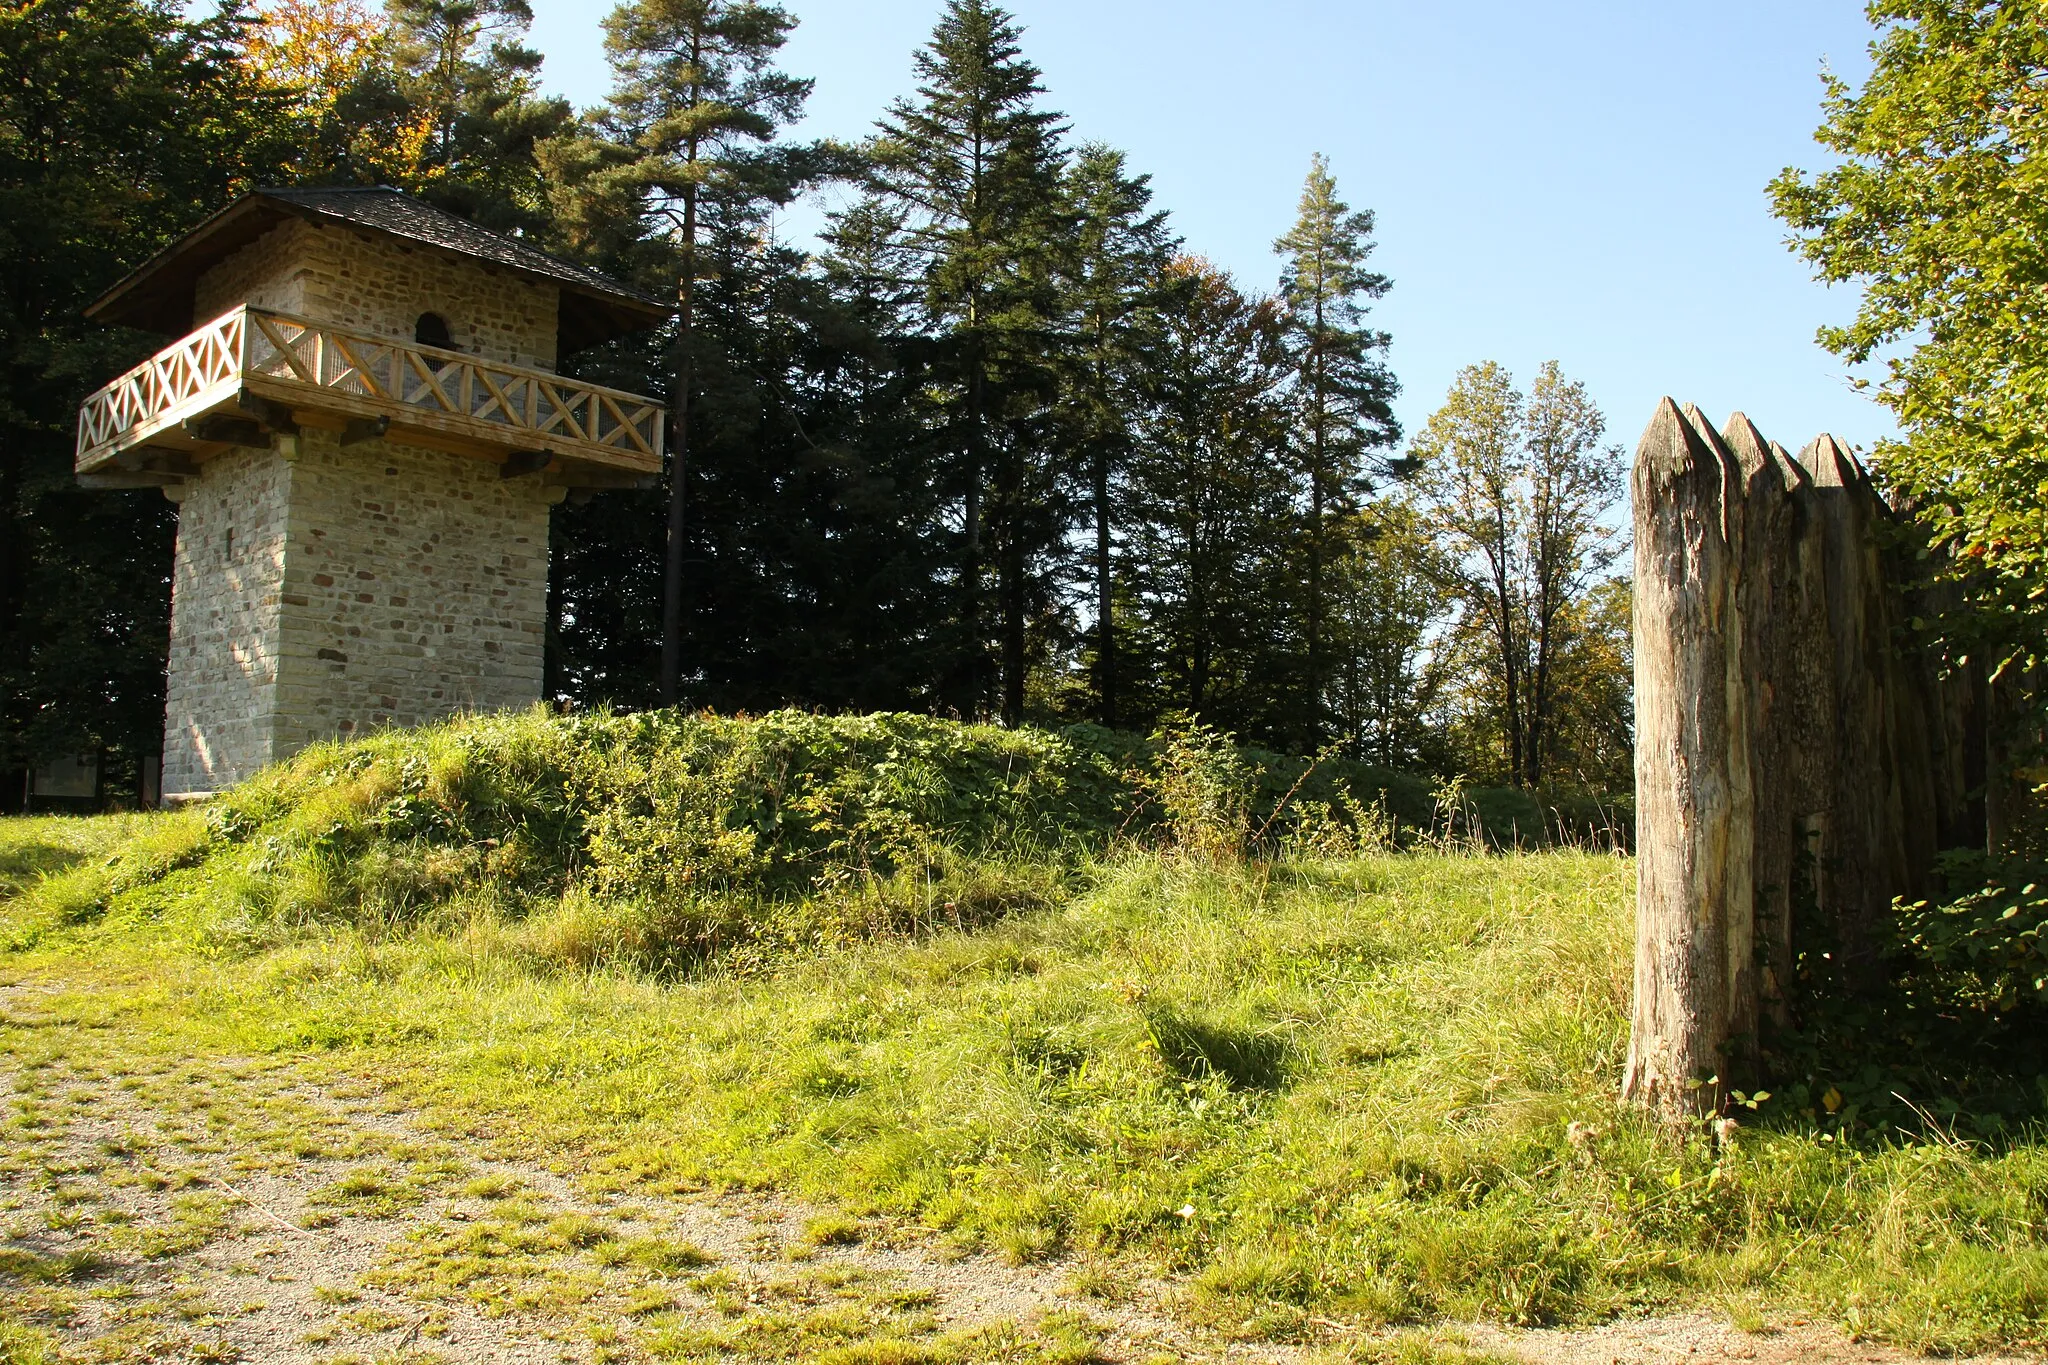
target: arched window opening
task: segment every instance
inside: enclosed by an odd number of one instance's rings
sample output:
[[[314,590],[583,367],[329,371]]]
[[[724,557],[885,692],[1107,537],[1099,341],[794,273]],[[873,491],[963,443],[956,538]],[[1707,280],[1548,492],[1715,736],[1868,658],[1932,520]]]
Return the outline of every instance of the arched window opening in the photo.
[[[415,342],[420,345],[453,350],[454,343],[447,319],[436,313],[426,311],[417,318],[415,330]]]

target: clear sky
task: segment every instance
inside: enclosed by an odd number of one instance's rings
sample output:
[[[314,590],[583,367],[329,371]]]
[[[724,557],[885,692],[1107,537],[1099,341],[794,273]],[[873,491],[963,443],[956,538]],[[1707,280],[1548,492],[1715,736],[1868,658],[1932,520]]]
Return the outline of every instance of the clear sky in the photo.
[[[1860,80],[1871,34],[1858,0],[1463,0],[1279,0],[1227,5],[1215,0],[1010,0],[1055,107],[1071,117],[1074,137],[1116,144],[1147,174],[1187,245],[1263,289],[1277,279],[1271,244],[1289,225],[1311,154],[1326,153],[1348,202],[1378,213],[1378,265],[1396,284],[1376,315],[1391,335],[1404,425],[1418,429],[1462,365],[1493,358],[1524,380],[1547,358],[1588,383],[1616,438],[1631,447],[1662,394],[1697,402],[1717,421],[1741,407],[1773,438],[1795,448],[1826,429],[1860,446],[1891,431],[1888,414],[1848,388],[1840,364],[1812,341],[1817,326],[1849,317],[1854,296],[1814,285],[1769,212],[1764,187],[1784,165],[1816,167],[1821,65]],[[802,134],[859,137],[889,100],[911,91],[911,52],[930,32],[939,0],[783,0],[801,21],[782,65],[818,82]],[[588,0],[533,0],[549,86],[586,105],[608,89],[599,21],[607,6]]]

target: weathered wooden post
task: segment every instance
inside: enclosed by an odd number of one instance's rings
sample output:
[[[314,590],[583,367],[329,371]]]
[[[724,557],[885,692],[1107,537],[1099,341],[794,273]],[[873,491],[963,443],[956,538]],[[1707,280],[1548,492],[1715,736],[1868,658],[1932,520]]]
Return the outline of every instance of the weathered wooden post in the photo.
[[[1633,1027],[1623,1095],[1674,1118],[1716,1111],[1742,1057],[1728,1054],[1754,1044],[1756,1014],[1753,865],[1754,817],[1750,753],[1750,687],[1745,668],[1740,576],[1743,561],[1742,474],[1736,460],[1710,428],[1665,399],[1641,442],[1632,474],[1635,546],[1638,839],[1638,930]]]
[[[1817,908],[1815,930],[1848,987],[1861,990],[1873,984],[1878,967],[1875,934],[1878,920],[1908,880],[1893,715],[1892,621],[1875,533],[1882,507],[1861,466],[1833,437],[1823,436],[1801,451],[1800,462],[1812,479],[1813,534],[1821,561],[1829,633],[1816,646],[1831,649],[1835,720],[1827,825],[1819,856],[1825,869],[1825,898]]]
[[[1745,415],[1736,412],[1727,423],[1722,438],[1739,469],[1742,483],[1744,535],[1737,590],[1743,625],[1744,676],[1747,684],[1752,769],[1772,768],[1770,778],[1758,771],[1754,781],[1754,835],[1752,872],[1755,932],[1762,959],[1759,1007],[1780,1025],[1789,1021],[1788,993],[1794,972],[1793,925],[1796,901],[1795,880],[1810,860],[1802,857],[1805,818],[1821,807],[1810,796],[1819,783],[1804,772],[1814,764],[1807,743],[1816,720],[1802,685],[1802,666],[1825,631],[1825,620],[1802,608],[1802,562],[1797,549],[1807,476],[1787,452],[1767,441]]]
[[[1697,409],[1664,401],[1644,436],[1632,478],[1636,548],[1636,669],[1639,896],[1635,1002],[1624,1095],[1675,1120],[1717,1111],[1730,1088],[1763,1079],[1763,1025],[1796,1026],[1802,991],[1866,992],[1884,984],[1880,925],[1895,898],[1927,895],[1939,849],[1998,846],[1996,729],[1982,672],[1949,673],[1902,626],[1953,587],[1927,586],[1883,534],[1896,517],[1851,452],[1824,436],[1793,458],[1737,413],[1718,437]]]

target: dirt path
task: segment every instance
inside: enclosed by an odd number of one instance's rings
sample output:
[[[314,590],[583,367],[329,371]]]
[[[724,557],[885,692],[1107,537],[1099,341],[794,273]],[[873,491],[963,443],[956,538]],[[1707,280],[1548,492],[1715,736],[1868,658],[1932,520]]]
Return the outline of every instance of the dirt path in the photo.
[[[52,1331],[69,1359],[330,1362],[357,1360],[549,1361],[845,1359],[849,1362],[1209,1358],[1187,1333],[1134,1296],[1118,1304],[1072,1292],[1070,1268],[1013,1266],[890,1240],[885,1231],[769,1196],[712,1194],[625,1198],[590,1192],[541,1161],[481,1155],[417,1128],[369,1087],[346,1093],[313,1087],[286,1060],[210,1059],[173,1064],[118,1055],[111,1040],[38,1015],[32,997],[6,998],[0,1097],[14,1112],[0,1134],[0,1215],[13,1316]]]
[[[1723,1362],[1740,1362],[1744,1365],[1899,1365],[1924,1358],[1868,1343],[1852,1342],[1832,1326],[1796,1320],[1781,1321],[1755,1333],[1742,1331],[1721,1317],[1698,1313],[1608,1324],[1591,1330],[1512,1333],[1489,1327],[1467,1331],[1472,1345],[1530,1365],[1719,1365]],[[2022,1365],[2039,1357],[2004,1357],[1948,1358],[1955,1365]]]
[[[421,1129],[371,1085],[319,1088],[288,1059],[164,1059],[124,1049],[120,1037],[42,1014],[32,989],[0,992],[0,1098],[12,1112],[0,1135],[0,1360],[29,1359],[20,1333],[44,1333],[64,1361],[452,1362],[819,1361],[834,1365],[949,1365],[953,1362],[1393,1361],[1610,1365],[1673,1362],[1899,1362],[1907,1355],[1848,1343],[1828,1328],[1795,1324],[1755,1336],[1697,1314],[1573,1333],[1512,1333],[1487,1327],[1380,1339],[1330,1324],[1323,1342],[1252,1346],[1210,1340],[1173,1321],[1170,1286],[1076,1276],[1075,1266],[1011,1266],[762,1194],[618,1195],[595,1191],[531,1153],[478,1150]]]

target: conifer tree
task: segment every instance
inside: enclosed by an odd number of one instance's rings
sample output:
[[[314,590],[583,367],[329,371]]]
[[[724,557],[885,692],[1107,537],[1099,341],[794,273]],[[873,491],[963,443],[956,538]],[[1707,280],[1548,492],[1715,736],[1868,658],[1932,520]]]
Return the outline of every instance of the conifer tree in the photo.
[[[995,560],[1002,717],[1012,725],[1022,719],[1031,609],[1046,585],[1044,560],[1061,546],[1065,529],[1064,483],[1048,462],[1057,452],[1048,415],[1057,384],[1050,362],[1059,305],[1056,250],[1062,238],[1060,116],[1039,107],[1039,70],[1021,55],[1020,30],[1007,12],[985,0],[949,0],[930,41],[915,57],[919,97],[893,104],[871,147],[877,195],[900,211],[904,245],[918,263],[930,329],[949,343],[935,376],[948,390],[946,418],[955,452],[954,491],[960,505],[959,618],[964,649],[951,694],[958,711],[978,714],[991,699],[983,599],[991,552]]]
[[[1225,273],[1199,258],[1186,258],[1173,266],[1183,285],[1152,362],[1151,400],[1144,409],[1129,477],[1130,514],[1122,573],[1133,594],[1137,624],[1133,653],[1146,655],[1134,699],[1147,721],[1177,709],[1241,733],[1270,733],[1286,725],[1293,642],[1287,629],[1288,565],[1285,550],[1296,490],[1285,463],[1276,458],[1286,439],[1283,389],[1288,365],[1281,310],[1272,302],[1248,299]]]
[[[1191,276],[1168,269],[1179,242],[1167,228],[1167,214],[1152,210],[1149,177],[1129,175],[1125,154],[1099,143],[1081,147],[1068,173],[1065,188],[1075,229],[1065,280],[1074,335],[1065,398],[1071,432],[1087,482],[1087,505],[1093,524],[1091,572],[1094,615],[1091,679],[1097,723],[1114,729],[1119,723],[1114,507],[1117,484],[1130,457],[1137,393],[1144,387],[1146,362],[1161,342],[1162,308]]]
[[[1306,475],[1307,506],[1303,535],[1305,562],[1306,743],[1311,747],[1321,742],[1331,668],[1328,631],[1333,521],[1349,513],[1366,490],[1371,452],[1393,446],[1401,435],[1390,406],[1399,388],[1385,361],[1389,336],[1363,324],[1370,302],[1385,296],[1391,281],[1368,268],[1375,217],[1368,211],[1355,212],[1337,197],[1337,185],[1323,156],[1315,156],[1302,193],[1297,224],[1274,248],[1285,257],[1280,293],[1287,310],[1294,381],[1293,449]]]
[[[401,183],[433,203],[502,231],[543,232],[548,218],[535,148],[567,127],[572,114],[565,100],[542,97],[538,85],[543,55],[522,41],[534,18],[528,0],[387,0],[388,30],[385,41],[395,93],[403,103],[405,124],[414,139],[416,163]],[[367,84],[354,98],[341,101],[339,113],[358,117],[376,107],[375,88]]]
[[[260,87],[240,60],[238,15],[228,13],[188,22],[177,7],[143,0],[48,0],[0,7],[0,802],[22,794],[18,769],[57,755],[101,751],[109,795],[131,794],[138,761],[159,753],[175,508],[153,491],[112,492],[81,490],[72,475],[77,415],[82,397],[162,346],[161,338],[91,325],[81,316],[85,304],[252,182],[274,182],[283,159],[284,97]]]
[[[774,142],[780,130],[799,117],[812,84],[779,71],[773,61],[796,22],[783,8],[750,0],[628,0],[606,20],[607,50],[617,75],[609,104],[579,137],[562,139],[545,149],[544,162],[564,187],[559,199],[567,233],[587,249],[634,254],[671,280],[678,306],[667,385],[671,417],[667,531],[663,567],[660,691],[666,705],[678,700],[683,671],[686,510],[697,375],[704,357],[695,305],[705,270],[706,200],[715,196],[727,212],[744,215],[752,204],[789,202],[811,164],[801,154]]]

